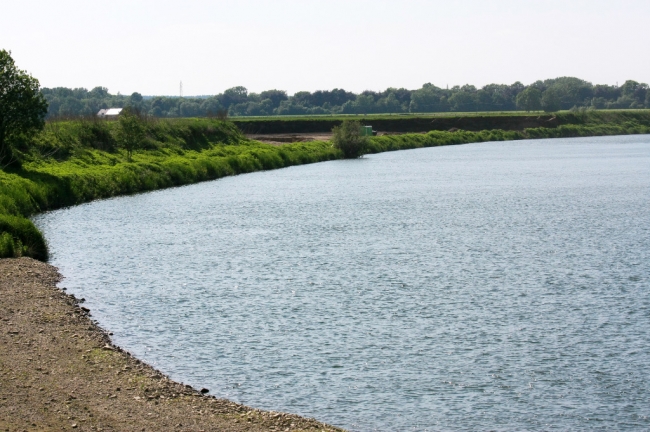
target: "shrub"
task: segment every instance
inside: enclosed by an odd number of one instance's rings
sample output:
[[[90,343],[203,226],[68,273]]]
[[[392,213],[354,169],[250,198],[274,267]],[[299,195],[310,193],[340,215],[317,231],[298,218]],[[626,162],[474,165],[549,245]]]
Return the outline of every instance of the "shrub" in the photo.
[[[117,149],[117,144],[111,132],[108,124],[105,120],[101,120],[94,117],[90,119],[86,118],[79,121],[79,126],[78,135],[80,143],[82,146],[110,152],[115,152]]]
[[[11,258],[15,256],[14,247],[14,241],[12,236],[7,232],[2,232],[0,235],[0,258]]]
[[[131,162],[133,151],[141,147],[146,137],[146,130],[144,125],[137,112],[134,112],[127,108],[122,111],[122,112],[119,118],[119,128],[117,131],[116,141],[127,151],[127,159]]]
[[[340,126],[335,126],[333,129],[332,143],[336,148],[340,149],[346,158],[359,158],[367,151],[368,143],[367,137],[361,135],[361,124],[357,121],[352,121],[344,120]]]

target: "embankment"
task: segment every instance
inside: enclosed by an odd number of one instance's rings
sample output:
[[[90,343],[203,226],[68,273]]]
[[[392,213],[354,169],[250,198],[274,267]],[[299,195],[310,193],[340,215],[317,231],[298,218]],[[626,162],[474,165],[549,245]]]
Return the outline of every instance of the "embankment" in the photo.
[[[620,124],[630,122],[650,126],[650,110],[630,110],[628,111],[596,111],[585,113],[562,112],[553,114],[539,114],[531,115],[519,113],[479,114],[461,114],[454,116],[443,114],[435,116],[397,115],[381,115],[334,117],[325,116],[317,118],[312,117],[298,118],[237,118],[232,121],[239,129],[248,134],[282,134],[321,133],[330,132],[334,126],[339,126],[344,119],[353,119],[372,126],[374,130],[391,133],[419,133],[433,131],[447,131],[454,129],[473,131],[495,130],[520,131],[533,128],[555,128],[565,125],[583,125],[599,123]]]

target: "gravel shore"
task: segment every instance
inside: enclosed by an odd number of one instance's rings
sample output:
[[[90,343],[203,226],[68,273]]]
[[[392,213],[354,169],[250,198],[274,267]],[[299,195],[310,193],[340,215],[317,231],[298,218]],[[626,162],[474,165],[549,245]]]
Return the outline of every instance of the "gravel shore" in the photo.
[[[91,321],[90,312],[75,298],[55,287],[61,276],[55,267],[29,258],[0,259],[0,431],[53,430],[106,431],[342,431],[337,428],[309,419],[290,414],[262,411],[226,400],[204,395],[199,391],[175,382],[112,344],[108,335]]]

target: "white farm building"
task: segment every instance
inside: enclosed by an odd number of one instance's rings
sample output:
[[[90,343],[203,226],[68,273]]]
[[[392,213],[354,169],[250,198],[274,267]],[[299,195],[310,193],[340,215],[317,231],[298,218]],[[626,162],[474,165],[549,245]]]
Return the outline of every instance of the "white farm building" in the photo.
[[[97,117],[101,118],[110,119],[115,119],[119,116],[122,111],[122,108],[111,108],[107,109],[102,109],[97,113]]]

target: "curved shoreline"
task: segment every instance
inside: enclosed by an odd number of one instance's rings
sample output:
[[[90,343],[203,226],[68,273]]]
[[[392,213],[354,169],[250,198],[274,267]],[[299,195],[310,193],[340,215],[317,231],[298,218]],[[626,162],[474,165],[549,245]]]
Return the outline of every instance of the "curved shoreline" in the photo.
[[[337,431],[341,429],[295,415],[261,411],[228,401],[204,396],[195,390],[174,382],[159,372],[111,344],[107,334],[92,321],[76,299],[55,287],[61,276],[54,267],[28,258],[0,259],[0,430],[57,430],[74,428],[80,430],[318,430]],[[374,140],[373,153],[395,150],[497,140],[521,139],[517,132],[484,131],[484,133],[452,132],[380,137]],[[26,216],[6,216],[5,225],[0,224],[0,235],[14,227],[9,224],[27,222]],[[552,133],[572,135],[582,130],[558,129]],[[298,159],[284,162],[288,165],[313,162]],[[79,172],[79,181],[93,180],[92,174],[86,178]],[[34,202],[33,191],[26,187],[26,195]],[[191,182],[207,180],[200,175]],[[327,160],[323,155],[315,155],[315,159]],[[51,357],[50,347],[59,354]],[[82,399],[76,397],[83,391],[87,392]],[[127,193],[119,190],[112,196]],[[603,132],[620,132],[614,129]]]
[[[28,258],[0,259],[0,430],[16,430],[159,431],[210,431],[217,430],[240,431],[343,431],[339,428],[297,415],[258,410],[244,405],[206,395],[195,389],[174,381],[111,343],[109,335],[92,321],[89,310],[81,305],[82,301],[56,287],[62,277],[54,266]]]

